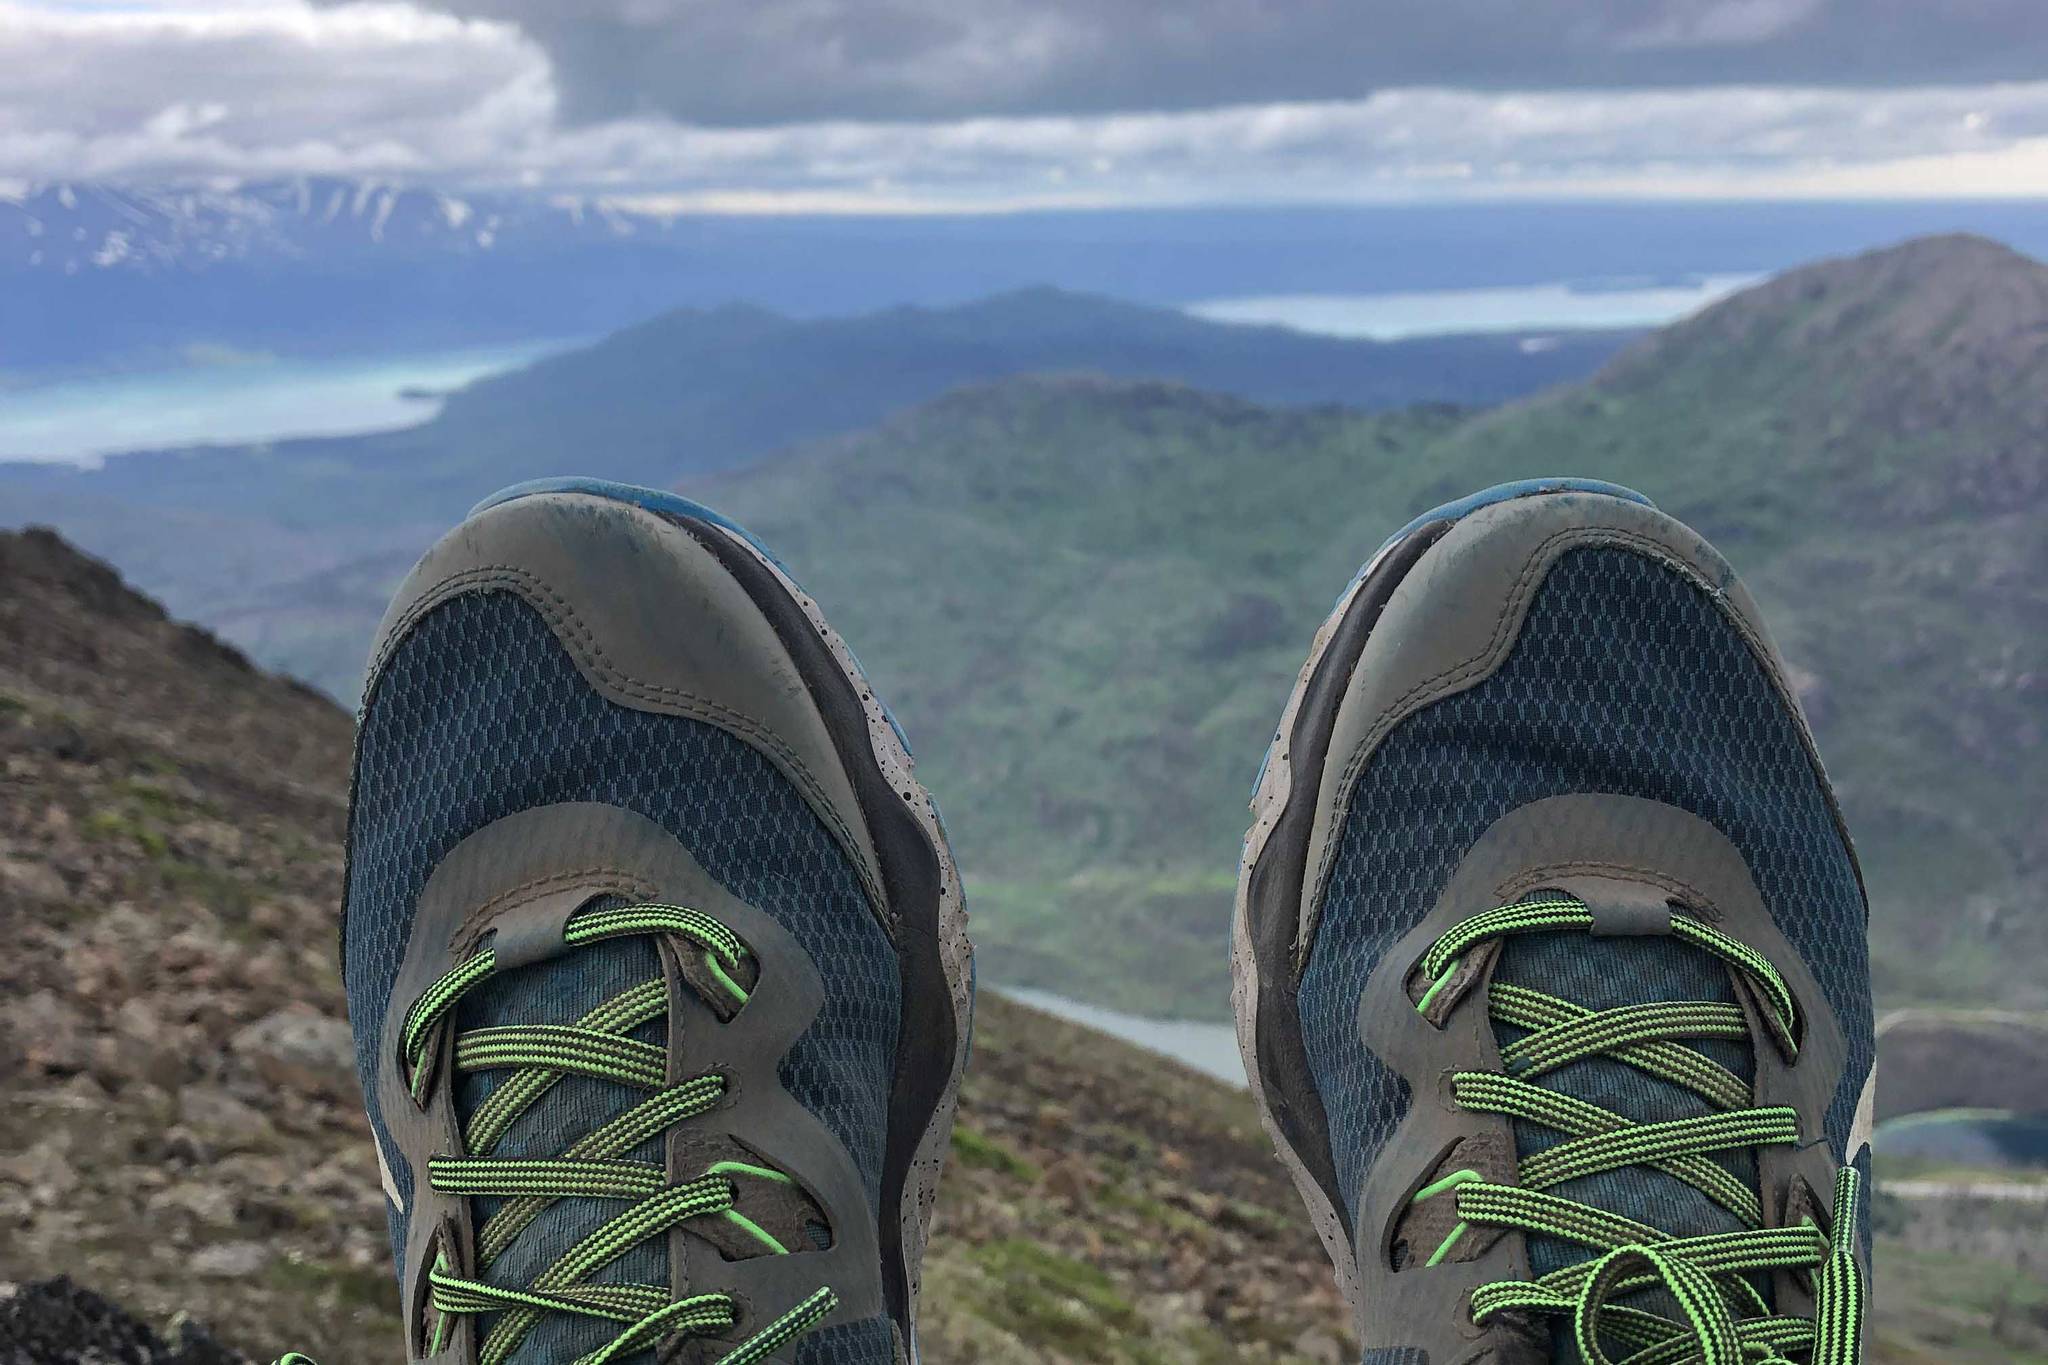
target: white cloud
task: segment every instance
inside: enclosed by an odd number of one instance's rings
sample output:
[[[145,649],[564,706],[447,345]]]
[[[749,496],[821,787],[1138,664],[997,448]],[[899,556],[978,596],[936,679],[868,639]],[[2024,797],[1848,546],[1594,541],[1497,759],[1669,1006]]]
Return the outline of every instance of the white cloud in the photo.
[[[1351,100],[1250,104],[1175,112],[990,116],[939,121],[830,120],[748,127],[696,127],[654,113],[572,125],[563,118],[556,71],[547,52],[509,22],[459,19],[399,2],[319,8],[294,0],[130,0],[113,7],[0,0],[0,189],[49,180],[165,181],[330,173],[380,177],[446,188],[512,186],[619,199],[666,211],[968,211],[1062,205],[1333,201],[1524,195],[2048,194],[2048,82],[1871,90],[1777,86],[1533,91],[1394,89]],[[1736,0],[1701,11],[1699,24],[1743,33],[1796,17],[1804,0]]]
[[[1133,203],[1347,201],[1453,196],[1603,195],[2016,194],[2048,192],[2031,148],[2048,134],[2048,82],[1967,90],[1940,89],[1869,93],[1768,89],[1694,91],[1481,93],[1441,90],[1393,91],[1355,102],[1256,106],[1190,113],[966,120],[947,124],[818,124],[745,131],[685,130],[657,122],[617,123],[559,133],[538,150],[546,180],[572,179],[578,166],[604,165],[617,191],[677,210],[760,207],[785,199],[791,208],[951,208]]]
[[[453,18],[399,3],[358,4],[328,11],[290,3],[125,4],[116,8],[12,4],[0,0],[0,175],[33,178],[111,179],[297,173],[434,173],[485,158],[513,129],[544,130],[553,120],[555,96],[548,61],[538,48],[507,24]]]

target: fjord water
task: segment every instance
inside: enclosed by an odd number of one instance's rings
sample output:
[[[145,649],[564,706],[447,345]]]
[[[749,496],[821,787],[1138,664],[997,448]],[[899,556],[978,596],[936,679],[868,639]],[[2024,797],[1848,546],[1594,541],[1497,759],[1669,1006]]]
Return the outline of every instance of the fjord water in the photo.
[[[1759,281],[1761,275],[1728,273],[1666,280],[1564,281],[1522,286],[1369,293],[1296,293],[1216,298],[1189,305],[1188,312],[1213,321],[1277,325],[1325,335],[1391,340],[1449,332],[1509,332],[1543,328],[1648,327],[1669,323]]]
[[[522,365],[570,344],[556,340],[436,352],[324,359],[230,358],[173,369],[106,375],[10,389],[0,384],[0,460],[83,462],[121,451],[356,433],[407,426],[427,420],[439,409],[439,395],[482,377]]]
[[[1070,999],[1044,990],[998,986],[1000,993],[1059,1018],[1085,1026],[1178,1061],[1194,1069],[1237,1086],[1247,1082],[1232,1025],[1207,1021],[1142,1017]]]

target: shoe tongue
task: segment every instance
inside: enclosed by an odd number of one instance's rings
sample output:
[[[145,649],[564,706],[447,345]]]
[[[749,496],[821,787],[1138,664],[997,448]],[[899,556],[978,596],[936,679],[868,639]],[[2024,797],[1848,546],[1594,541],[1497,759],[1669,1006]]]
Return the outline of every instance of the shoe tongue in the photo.
[[[563,956],[506,971],[467,994],[456,1010],[459,1029],[541,1024],[572,1024],[625,991],[662,975],[659,955],[650,938],[635,936],[596,943]],[[644,1099],[644,1094],[612,1082],[565,1075],[512,1124],[491,1154],[501,1157],[552,1158]],[[524,1229],[480,1276],[492,1285],[525,1290],[566,1251],[626,1207],[619,1200],[559,1199]],[[554,1365],[600,1349],[617,1335],[621,1324],[589,1316],[546,1312],[509,1359],[509,1365]],[[670,1283],[667,1240],[661,1237],[644,1242],[588,1277],[594,1282]],[[498,1069],[461,1076],[456,1089],[456,1108],[465,1125],[494,1088],[515,1072]],[[664,1160],[664,1140],[658,1135],[624,1156],[657,1164]],[[667,1041],[667,1019],[659,1016],[633,1032],[634,1037],[659,1045]],[[471,1204],[478,1232],[503,1201],[477,1197]],[[495,1324],[496,1314],[479,1320],[480,1338]],[[650,1358],[644,1353],[630,1358],[636,1363]]]
[[[1734,1002],[1734,989],[1726,968],[1708,954],[1671,938],[1660,937],[1598,937],[1568,933],[1541,933],[1505,938],[1494,978],[1597,1010],[1658,1001]],[[1740,1231],[1742,1221],[1684,1181],[1647,1166],[1630,1166],[1551,1187],[1556,1195],[1616,1213],[1678,1237]],[[1536,1084],[1599,1106],[1628,1120],[1645,1123],[1703,1116],[1716,1109],[1695,1092],[1604,1056],[1574,1062],[1538,1078]],[[1554,1237],[1531,1236],[1527,1243],[1535,1277],[1593,1258],[1598,1253],[1577,1243]],[[1739,1040],[1693,1039],[1683,1041],[1749,1083],[1754,1078],[1754,1060],[1750,1045]],[[1568,1136],[1534,1122],[1513,1123],[1519,1157],[1524,1160],[1566,1140]],[[1754,1191],[1758,1183],[1754,1154],[1741,1150],[1711,1156]],[[1569,1321],[1556,1327],[1555,1361],[1577,1361]],[[1528,1031],[1495,1022],[1496,1039],[1503,1047],[1527,1035]]]

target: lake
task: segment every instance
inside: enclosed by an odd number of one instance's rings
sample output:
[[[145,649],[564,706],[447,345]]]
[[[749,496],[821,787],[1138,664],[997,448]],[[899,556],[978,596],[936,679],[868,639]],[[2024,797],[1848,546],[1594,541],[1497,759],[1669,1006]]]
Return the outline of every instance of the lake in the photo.
[[[1308,293],[1226,297],[1188,304],[1187,312],[1215,321],[1279,325],[1313,333],[1384,340],[1451,332],[1490,332],[1553,328],[1648,327],[1675,321],[1763,278],[1753,274],[1714,274],[1673,281],[1562,281],[1525,286],[1402,292],[1331,294]]]
[[[1884,1155],[1958,1167],[1992,1170],[2048,1170],[2048,1115],[1985,1111],[1947,1111],[1901,1117],[1878,1127],[1874,1146]],[[990,988],[1009,998],[1174,1059],[1194,1069],[1239,1087],[1247,1082],[1231,1024],[1135,1016],[1039,990],[1000,986]]]
[[[435,396],[483,376],[522,365],[572,343],[548,341],[405,355],[308,360],[250,357],[167,370],[102,376],[11,389],[0,387],[0,460],[89,462],[96,456],[129,450],[211,442],[234,443],[302,436],[347,434],[412,425],[432,417],[440,405]]]
[[[2048,1114],[1987,1110],[1948,1110],[1901,1116],[1878,1126],[1872,1141],[1881,1155],[1976,1169],[2048,1169]]]
[[[1005,996],[1071,1022],[1082,1024],[1179,1061],[1195,1069],[1240,1087],[1247,1083],[1232,1025],[1200,1021],[1156,1019],[1132,1015],[1070,999],[1042,990],[1002,986],[990,988]]]

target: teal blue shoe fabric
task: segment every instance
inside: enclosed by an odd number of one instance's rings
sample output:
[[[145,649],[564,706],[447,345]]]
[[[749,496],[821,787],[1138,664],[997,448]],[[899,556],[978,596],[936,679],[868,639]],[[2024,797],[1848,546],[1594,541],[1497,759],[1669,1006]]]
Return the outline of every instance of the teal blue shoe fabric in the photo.
[[[541,610],[518,592],[482,590],[449,595],[410,623],[369,683],[360,718],[349,827],[342,967],[370,1122],[383,1154],[397,1152],[373,1083],[381,1057],[396,1045],[382,1030],[427,878],[458,844],[505,817],[573,802],[615,807],[658,824],[731,896],[769,916],[796,941],[822,979],[824,1004],[776,1067],[779,1084],[845,1148],[877,1226],[894,1224],[908,1156],[890,1140],[907,1057],[916,1052],[907,970],[842,839],[761,747],[706,721],[618,704],[593,687]],[[452,1020],[456,1031],[572,1023],[628,988],[662,974],[652,938],[618,938],[503,971],[463,997]],[[492,1155],[551,1159],[644,1097],[606,1080],[569,1074],[519,1117]],[[521,1289],[621,1207],[597,1198],[560,1198],[479,1275],[501,1288]],[[891,1365],[911,1349],[897,1321],[887,1314],[813,1329],[788,1350],[800,1365]],[[550,1312],[519,1342],[511,1365],[555,1365],[606,1347],[619,1327],[595,1317]],[[644,1241],[591,1277],[597,1283],[666,1284],[672,1275],[666,1238]],[[508,1072],[462,1074],[452,1093],[465,1125]],[[388,1174],[396,1205],[410,1202],[424,1174],[395,1159]],[[666,1139],[658,1136],[624,1157],[660,1165]],[[393,1212],[394,1258],[405,1264],[405,1221]],[[667,1025],[658,1017],[632,1036],[660,1045]],[[479,1226],[501,1201],[479,1196],[470,1202]],[[898,819],[906,797],[890,790]]]
[[[1874,1049],[1864,885],[1834,796],[1762,615],[1723,557],[1640,494],[1584,479],[1539,479],[1491,488],[1418,516],[1374,553],[1318,631],[1256,783],[1232,930],[1234,1005],[1253,1099],[1334,1265],[1369,1365],[1484,1358],[1502,1365],[1568,1365],[1585,1357],[1736,1360],[1774,1354],[1846,1365],[1861,1357],[1868,1264],[1867,1164]]]
[[[459,597],[429,614],[403,644],[364,707],[351,829],[345,977],[353,1021],[383,1017],[415,902],[432,867],[463,837],[512,812],[567,801],[596,801],[640,812],[680,838],[703,866],[744,900],[771,911],[840,980],[824,1012],[786,1059],[784,1082],[847,1144],[878,1202],[884,1122],[899,1007],[895,956],[842,852],[796,790],[754,748],[705,723],[622,708],[594,694],[535,610],[508,593]],[[629,941],[554,964],[534,964],[490,985],[461,1024],[569,1022],[642,975],[653,964],[651,946]],[[552,1153],[624,1108],[624,1099],[600,1082],[570,1077],[509,1136],[505,1155]],[[597,1201],[563,1201],[492,1269],[508,1286],[526,1283],[603,1216]],[[558,1316],[544,1320],[515,1359],[522,1364],[574,1359],[608,1340],[601,1325]],[[817,1339],[805,1346],[806,1361],[888,1360],[886,1321],[841,1334],[864,1342]],[[659,1282],[669,1274],[664,1252],[645,1246],[609,1273]],[[359,1065],[368,1076],[379,1037],[358,1027]],[[465,1094],[466,1109],[482,1101],[487,1085]]]
[[[1429,706],[1394,729],[1360,776],[1299,993],[1300,1021],[1347,1209],[1354,1213],[1362,1179],[1415,1097],[1359,1038],[1357,1004],[1368,974],[1434,902],[1452,868],[1493,821],[1544,796],[1608,792],[1666,803],[1705,818],[1737,844],[1768,904],[1786,909],[1779,922],[1818,979],[1853,1048],[1826,1123],[1829,1142],[1846,1154],[1864,1077],[1872,1064],[1872,1011],[1863,896],[1855,865],[1793,715],[1732,623],[1698,587],[1652,558],[1622,548],[1570,551],[1543,580],[1507,664],[1477,687]],[[1548,937],[1509,942],[1495,976],[1600,1008],[1654,1000],[1732,1000],[1729,977],[1715,962],[1669,941]],[[1637,1167],[1561,1186],[1556,1192],[1680,1235],[1734,1230],[1727,1213],[1679,1181]],[[1591,1059],[1555,1072],[1546,1083],[1643,1123],[1701,1113],[1698,1097],[1614,1062]],[[1536,1237],[1530,1249],[1536,1274],[1586,1258],[1583,1247]],[[1701,1048],[1746,1079],[1746,1045],[1705,1043]],[[1556,1143],[1558,1135],[1535,1124],[1516,1125],[1523,1157]],[[1723,1162],[1754,1187],[1754,1165],[1738,1152]],[[1561,1337],[1557,1359],[1577,1356]]]

